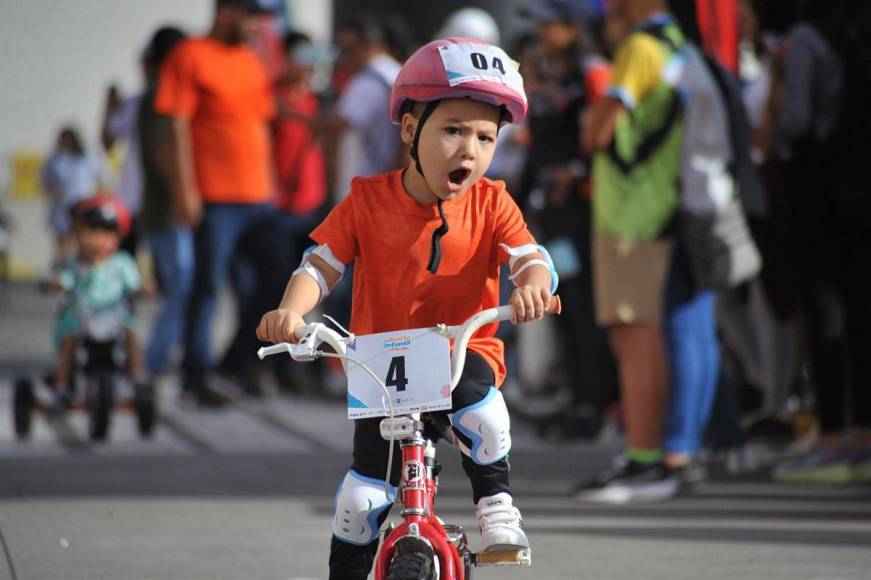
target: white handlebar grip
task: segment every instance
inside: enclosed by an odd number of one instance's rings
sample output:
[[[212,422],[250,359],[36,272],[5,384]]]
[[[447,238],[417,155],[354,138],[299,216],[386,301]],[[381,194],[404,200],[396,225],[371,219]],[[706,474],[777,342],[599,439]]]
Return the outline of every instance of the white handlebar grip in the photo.
[[[271,346],[265,347],[261,347],[257,352],[258,358],[261,360],[268,356],[281,353],[289,353],[291,344],[285,343],[280,343]]]

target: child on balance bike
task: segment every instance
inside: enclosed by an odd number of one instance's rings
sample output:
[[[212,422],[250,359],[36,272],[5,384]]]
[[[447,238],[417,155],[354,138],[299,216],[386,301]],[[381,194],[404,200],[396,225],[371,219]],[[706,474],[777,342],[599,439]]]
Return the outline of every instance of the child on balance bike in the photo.
[[[307,250],[298,269],[292,274],[280,306],[264,315],[256,332],[260,341],[294,342],[294,330],[337,283],[349,263],[355,262],[351,331],[360,335],[463,322],[476,312],[499,305],[499,265],[507,263],[516,287],[509,300],[518,323],[541,319],[558,280],[548,253],[537,244],[503,182],[482,177],[492,161],[499,129],[505,123],[521,123],[526,114],[527,102],[517,65],[500,48],[467,38],[449,38],[428,43],[408,59],[395,82],[391,97],[391,115],[409,149],[412,162],[405,168],[377,176],[353,179],[350,193],[310,235],[317,245]],[[495,338],[495,324],[483,327],[470,341],[464,373],[452,397],[451,424],[460,445],[464,470],[470,479],[481,535],[482,551],[511,551],[530,547],[509,487],[509,416],[499,388],[505,377],[502,342]],[[384,477],[390,445],[380,436],[378,419],[355,420],[353,461],[337,492],[336,509],[343,517],[333,517],[330,563],[330,579],[366,579],[378,547],[378,530],[393,500],[385,495]],[[399,464],[394,462],[391,485],[399,483]]]
[[[67,259],[57,271],[52,287],[65,293],[53,335],[59,351],[54,382],[60,407],[66,407],[74,398],[72,383],[78,363],[89,369],[115,369],[116,348],[123,345],[123,365],[136,393],[135,400],[153,401],[152,386],[146,381],[143,356],[137,337],[137,320],[131,309],[130,301],[141,289],[138,267],[130,255],[118,249],[120,241],[130,228],[131,217],[118,196],[100,193],[75,205],[72,211],[73,230],[76,242],[76,254]],[[147,418],[140,415],[140,432],[148,436],[153,425],[153,409],[149,409]],[[92,416],[92,439],[106,438],[107,421],[100,421],[101,425],[94,424]],[[80,348],[86,352],[85,361],[80,361]],[[114,399],[110,395],[106,403]]]

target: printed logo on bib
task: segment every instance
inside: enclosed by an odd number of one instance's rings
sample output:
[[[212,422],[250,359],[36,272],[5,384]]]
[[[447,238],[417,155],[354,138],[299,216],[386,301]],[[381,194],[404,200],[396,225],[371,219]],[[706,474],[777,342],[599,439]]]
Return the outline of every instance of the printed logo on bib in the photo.
[[[473,43],[465,43],[457,44],[449,43],[439,47],[439,51],[447,76],[450,86],[456,86],[463,83],[482,80],[502,83],[523,95],[523,83],[522,78],[518,71],[519,65],[514,61],[500,48],[488,45]]]
[[[403,487],[406,489],[410,489],[425,490],[425,467],[422,462],[413,460],[406,463],[403,468]]]

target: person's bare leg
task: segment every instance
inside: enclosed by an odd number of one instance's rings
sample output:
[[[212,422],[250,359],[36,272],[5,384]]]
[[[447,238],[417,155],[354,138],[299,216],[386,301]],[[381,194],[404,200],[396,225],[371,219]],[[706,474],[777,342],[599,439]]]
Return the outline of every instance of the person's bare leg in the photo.
[[[620,381],[627,440],[627,448],[647,451],[659,449],[662,443],[663,420],[668,392],[668,369],[664,342],[659,328],[646,325],[622,325],[609,328],[609,339],[617,360]]]
[[[135,333],[128,329],[125,332],[125,341],[128,357],[127,363],[129,375],[135,382],[139,383],[143,381],[145,377],[145,370],[144,355]]]
[[[62,387],[69,387],[72,377],[73,368],[77,343],[77,339],[73,335],[65,338],[61,344],[59,351],[59,355],[56,369],[55,384]]]
[[[55,375],[54,385],[60,401],[63,401],[64,406],[70,402],[72,396],[71,383],[74,370],[75,358],[78,342],[76,336],[68,336],[62,341],[59,352]]]

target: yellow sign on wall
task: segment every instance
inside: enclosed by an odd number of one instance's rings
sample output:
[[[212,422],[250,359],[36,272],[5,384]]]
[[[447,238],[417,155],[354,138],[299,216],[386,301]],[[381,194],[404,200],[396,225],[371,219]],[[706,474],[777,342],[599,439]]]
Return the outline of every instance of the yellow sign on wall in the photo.
[[[40,182],[40,172],[44,159],[43,154],[33,151],[18,151],[10,157],[11,177],[9,187],[8,198],[18,200],[36,200],[42,198],[43,192]]]

